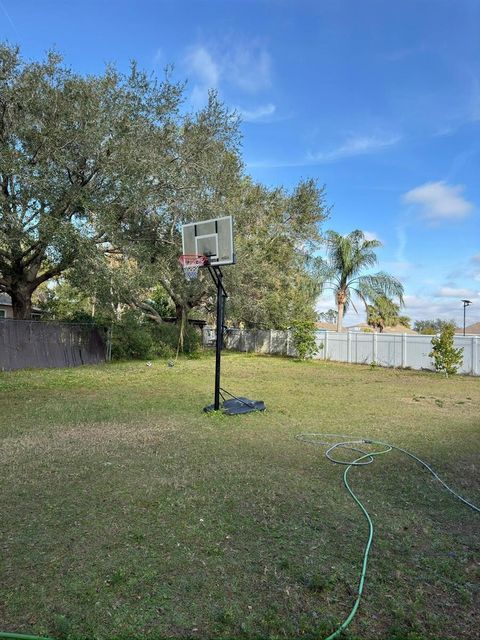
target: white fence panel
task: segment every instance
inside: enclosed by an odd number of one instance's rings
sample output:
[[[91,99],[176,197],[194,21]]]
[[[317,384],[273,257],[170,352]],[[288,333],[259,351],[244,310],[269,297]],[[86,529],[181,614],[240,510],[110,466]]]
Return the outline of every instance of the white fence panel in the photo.
[[[402,356],[404,336],[400,334],[391,334],[389,335],[377,334],[377,354],[376,363],[381,366],[390,367],[402,367]]]
[[[433,359],[428,355],[432,350],[431,336],[409,336],[410,340],[408,341],[407,352],[407,361],[406,366],[416,369],[427,369],[434,370]]]
[[[351,362],[362,364],[368,364],[375,361],[374,334],[358,333],[359,334],[352,333],[353,349]],[[337,334],[342,337],[349,334]]]
[[[463,347],[464,350],[463,355],[463,365],[461,369],[462,373],[466,373],[474,375],[480,375],[478,344],[478,336],[456,336],[454,342],[456,348]]]
[[[322,359],[363,364],[375,363],[381,366],[390,367],[434,370],[433,359],[428,355],[432,350],[431,336],[404,334],[388,334],[353,332],[343,333],[321,330],[316,333],[317,352],[315,359]],[[263,330],[248,331],[237,329],[228,329],[225,338],[225,347],[233,350],[281,355],[295,356],[296,353],[291,333],[287,331]],[[463,347],[463,362],[459,369],[459,373],[480,376],[480,355],[479,336],[470,335],[468,336],[455,336],[455,348]],[[204,345],[211,345],[212,330],[207,327],[204,330]]]

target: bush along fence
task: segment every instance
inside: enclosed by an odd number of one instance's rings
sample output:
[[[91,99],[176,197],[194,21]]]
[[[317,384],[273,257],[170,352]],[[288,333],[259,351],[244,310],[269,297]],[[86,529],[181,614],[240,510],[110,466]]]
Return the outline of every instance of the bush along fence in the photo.
[[[316,332],[317,353],[313,359],[327,360],[363,364],[372,364],[385,367],[420,369],[435,371],[433,358],[429,355],[432,351],[432,336],[406,334],[350,332],[340,333],[322,330]],[[225,333],[225,348],[240,351],[297,357],[293,337],[290,331],[228,329]],[[480,376],[480,336],[473,335],[465,336],[456,335],[454,339],[455,348],[463,348],[463,359],[457,373]],[[204,346],[212,345],[212,330],[205,326],[204,331]]]
[[[77,324],[1,319],[0,324],[0,371],[8,371],[17,369],[28,368],[71,367],[86,364],[96,364],[110,360],[110,343],[107,329],[90,324]]]

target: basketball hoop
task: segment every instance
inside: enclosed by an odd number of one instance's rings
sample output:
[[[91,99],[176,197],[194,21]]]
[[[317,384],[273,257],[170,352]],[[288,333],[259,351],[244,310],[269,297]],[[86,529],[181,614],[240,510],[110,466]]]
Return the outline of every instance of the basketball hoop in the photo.
[[[205,255],[193,254],[185,254],[180,256],[179,261],[184,271],[184,275],[187,281],[191,281],[197,278],[198,276],[199,269],[204,266],[208,263],[208,259]]]

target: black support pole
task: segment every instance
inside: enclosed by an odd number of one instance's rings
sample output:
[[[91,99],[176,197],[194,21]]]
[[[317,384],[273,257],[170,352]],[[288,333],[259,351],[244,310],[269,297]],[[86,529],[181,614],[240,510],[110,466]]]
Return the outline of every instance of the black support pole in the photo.
[[[223,347],[224,329],[224,320],[225,302],[228,297],[222,283],[223,275],[219,266],[213,266],[208,264],[206,265],[215,285],[217,297],[216,304],[216,353],[215,380],[214,403],[203,408],[205,412],[216,411],[220,411],[220,396],[223,400],[222,407],[223,412],[229,415],[234,415],[265,410],[265,405],[263,401],[251,400],[247,398],[235,396],[220,386],[221,372],[221,352]],[[230,398],[226,400],[223,394],[227,394]]]
[[[216,282],[217,288],[216,322],[216,355],[215,378],[214,405],[214,410],[220,410],[220,387],[221,365],[221,352],[223,345],[224,304],[225,295],[222,283],[222,274],[220,269],[215,269]]]
[[[220,409],[220,367],[223,344],[223,329],[226,293],[222,283],[223,275],[219,267],[210,267],[209,270],[213,280],[217,287],[217,336],[215,352],[215,393],[213,403],[213,407],[216,412]]]

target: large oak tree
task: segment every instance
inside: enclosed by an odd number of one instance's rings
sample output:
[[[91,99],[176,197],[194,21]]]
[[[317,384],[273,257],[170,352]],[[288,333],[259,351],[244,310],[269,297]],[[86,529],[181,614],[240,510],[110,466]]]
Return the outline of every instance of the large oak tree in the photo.
[[[188,194],[212,188],[206,158],[228,148],[232,164],[236,164],[237,124],[212,95],[206,108],[194,115],[182,111],[183,87],[166,79],[159,82],[139,71],[133,63],[129,74],[123,75],[110,66],[102,75],[83,77],[64,67],[59,56],[51,52],[43,62],[25,62],[17,49],[0,44],[0,290],[11,295],[14,315],[18,319],[30,317],[32,295],[41,284],[66,272],[80,271],[86,280],[97,272],[100,260],[108,253],[124,252],[127,244],[152,262],[162,261],[164,248],[173,243],[179,220],[187,218]]]

